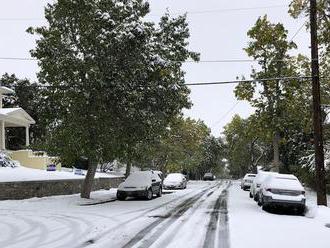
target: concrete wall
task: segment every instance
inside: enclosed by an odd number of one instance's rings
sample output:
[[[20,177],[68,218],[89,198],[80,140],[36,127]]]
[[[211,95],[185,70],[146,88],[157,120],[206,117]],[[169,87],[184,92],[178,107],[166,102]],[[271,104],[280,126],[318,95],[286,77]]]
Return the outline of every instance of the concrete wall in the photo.
[[[67,195],[71,194],[80,193],[83,181],[83,179],[71,179],[67,180],[58,180],[36,181],[12,182],[0,182],[0,200],[12,200],[25,199],[35,197],[41,197],[57,195]],[[121,177],[116,178],[98,178],[94,179],[93,190],[95,190],[115,188],[125,179]]]

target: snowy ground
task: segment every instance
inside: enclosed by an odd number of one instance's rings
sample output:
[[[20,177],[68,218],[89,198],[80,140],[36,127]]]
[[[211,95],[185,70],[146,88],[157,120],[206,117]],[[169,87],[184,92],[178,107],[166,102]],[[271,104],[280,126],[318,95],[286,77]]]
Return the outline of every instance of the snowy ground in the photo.
[[[210,182],[190,181],[186,190],[168,191],[162,197],[147,201],[130,198],[125,201],[117,201],[115,196],[116,190],[94,192],[90,200],[80,199],[79,195],[59,196],[22,200],[0,201],[0,247],[17,248],[23,247],[28,248],[42,247],[53,248],[68,247],[72,248],[85,247],[98,247],[125,248],[129,247],[178,248],[182,247],[197,248],[247,248],[265,248],[293,247],[306,248],[328,248],[330,241],[330,229],[324,226],[330,222],[330,209],[325,207],[310,207],[307,217],[271,214],[261,210],[254,201],[248,197],[248,192],[241,190],[238,183],[234,183],[228,189],[228,182]],[[309,200],[314,201],[314,196],[310,196]]]
[[[34,169],[21,166],[18,167],[13,167],[15,168],[7,167],[0,167],[0,182],[21,181],[45,180],[51,180],[72,179],[83,179],[86,177],[82,175],[75,175],[73,171],[50,171]],[[101,177],[114,177],[113,175],[105,173],[96,173],[95,178]]]
[[[229,241],[223,238],[227,233],[225,229],[220,230],[221,209],[224,205],[224,194],[227,183],[223,182],[189,182],[187,189],[167,193],[160,198],[156,198],[150,201],[131,199],[120,201],[115,200],[115,190],[94,192],[91,200],[81,200],[78,195],[47,197],[16,201],[0,201],[0,247],[48,247],[52,248],[59,247],[165,247],[197,247],[216,247],[220,244]]]
[[[253,200],[249,198],[248,191],[241,190],[239,183],[234,183],[229,191],[229,204],[228,208],[229,214],[229,223],[231,242],[231,247],[236,248],[247,248],[245,247],[262,248],[296,247],[303,248],[328,248],[330,243],[330,228],[324,226],[330,222],[330,208],[322,207],[318,208],[315,204],[315,196],[311,194],[307,195],[308,207],[309,210],[305,216],[284,215],[268,213],[262,210]]]

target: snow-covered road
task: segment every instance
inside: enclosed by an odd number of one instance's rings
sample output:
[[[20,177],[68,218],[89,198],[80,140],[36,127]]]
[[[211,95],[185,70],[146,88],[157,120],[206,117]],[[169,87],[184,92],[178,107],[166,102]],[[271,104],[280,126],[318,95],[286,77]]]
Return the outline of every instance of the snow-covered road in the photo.
[[[0,247],[48,247],[52,248],[59,247],[171,247],[229,247],[229,238],[227,224],[227,194],[228,182],[218,182],[189,182],[187,190],[180,190],[149,201],[131,199],[122,202],[115,200],[115,190],[94,192],[91,200],[81,200],[78,195],[48,197],[17,201],[0,201]]]
[[[116,190],[94,192],[90,200],[80,199],[79,195],[58,196],[15,201],[0,201],[0,248],[37,248],[41,247],[54,248],[107,247],[116,248],[146,247],[161,248],[179,248],[183,247],[196,248],[244,248],[248,247],[261,248],[295,247],[304,248],[328,248],[330,243],[330,228],[325,226],[330,223],[330,208],[313,206],[309,203],[309,211],[306,216],[282,215],[268,213],[261,210],[253,200],[248,197],[248,192],[241,190],[237,182],[232,183],[230,187],[227,181],[204,182],[196,181],[190,181],[186,190],[180,190],[165,194],[160,198],[156,198],[150,201],[131,199],[124,201],[117,201],[115,196]],[[308,196],[309,201],[315,201],[314,196]]]

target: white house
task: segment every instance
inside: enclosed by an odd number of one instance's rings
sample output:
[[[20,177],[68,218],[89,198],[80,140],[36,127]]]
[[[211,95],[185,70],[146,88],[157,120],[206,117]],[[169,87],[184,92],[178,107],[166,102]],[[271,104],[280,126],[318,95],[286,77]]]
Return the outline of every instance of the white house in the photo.
[[[25,111],[21,108],[20,107],[14,108],[3,108],[2,99],[3,99],[3,95],[10,94],[14,93],[14,91],[6,87],[2,86],[0,86],[0,150],[5,150],[6,148],[6,135],[5,128],[10,127],[25,127],[25,146],[29,146],[30,142],[29,141],[29,129],[30,125],[35,124],[35,120]]]

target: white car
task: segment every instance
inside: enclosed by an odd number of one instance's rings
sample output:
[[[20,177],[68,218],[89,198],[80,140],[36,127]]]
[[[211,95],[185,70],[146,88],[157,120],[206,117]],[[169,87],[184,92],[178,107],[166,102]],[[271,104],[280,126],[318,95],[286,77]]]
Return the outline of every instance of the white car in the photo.
[[[152,199],[155,193],[159,198],[162,194],[162,181],[158,175],[152,171],[139,171],[133,173],[128,176],[124,182],[119,185],[117,192],[117,200],[124,200],[128,197],[145,197],[148,201]]]
[[[259,204],[262,205],[263,209],[266,210],[273,207],[279,206],[291,208],[295,209],[301,214],[303,214],[305,210],[305,204],[306,200],[305,195],[305,190],[298,178],[293,175],[289,174],[279,174],[268,177],[262,184],[260,190],[260,195]]]
[[[241,189],[245,190],[250,189],[251,186],[255,177],[256,177],[256,174],[246,174],[242,180],[241,183]]]
[[[187,181],[185,176],[183,174],[179,173],[171,173],[167,175],[163,182],[163,188],[166,189],[185,189],[187,185]]]
[[[278,174],[277,172],[273,172],[259,171],[254,180],[250,188],[250,198],[252,198],[256,201],[258,201],[258,195],[261,184],[267,177],[271,175]]]

